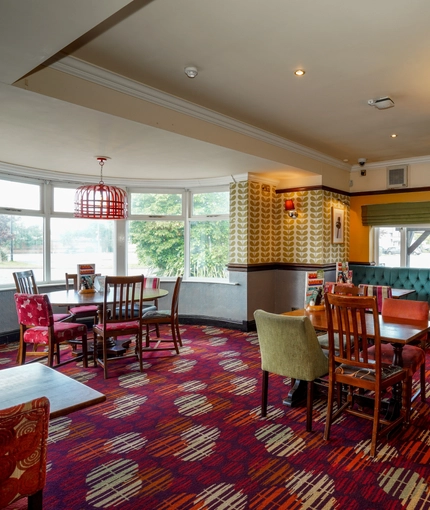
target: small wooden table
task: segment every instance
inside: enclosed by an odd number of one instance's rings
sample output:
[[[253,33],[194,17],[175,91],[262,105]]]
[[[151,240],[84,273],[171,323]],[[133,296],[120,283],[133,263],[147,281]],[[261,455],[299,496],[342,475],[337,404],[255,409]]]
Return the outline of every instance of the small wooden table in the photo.
[[[392,288],[392,298],[396,299],[400,299],[408,295],[412,294],[416,292],[414,289],[404,289]]]
[[[107,400],[105,395],[59,372],[40,363],[37,362],[0,370],[0,386],[2,390],[0,400],[0,409],[4,409],[44,396],[50,400],[50,418],[57,418]]]

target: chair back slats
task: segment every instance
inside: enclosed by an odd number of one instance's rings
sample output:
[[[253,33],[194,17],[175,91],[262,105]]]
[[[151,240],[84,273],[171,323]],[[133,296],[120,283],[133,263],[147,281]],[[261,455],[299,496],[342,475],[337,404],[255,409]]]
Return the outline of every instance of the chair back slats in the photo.
[[[381,364],[379,322],[375,295],[370,297],[326,294],[326,310],[329,340],[329,352],[334,353],[329,358],[332,363],[356,366],[363,369],[378,369]],[[368,357],[368,346],[375,343],[375,350],[380,353],[373,359]],[[339,342],[339,346],[334,347],[334,332],[338,332],[340,338],[344,338],[344,342]],[[374,326],[371,337],[369,339],[367,321],[373,318]],[[371,309],[371,314],[367,312]]]
[[[105,280],[105,296],[107,297],[109,293],[109,288],[113,299],[110,305],[105,298],[104,305],[104,313],[103,311],[104,322],[125,322],[137,319],[136,309],[141,311],[143,298],[144,278],[143,274],[131,277],[113,276],[107,276]],[[115,313],[111,314],[107,313],[111,305]]]
[[[77,277],[77,273],[65,273],[65,280],[66,290],[78,290]]]
[[[13,275],[16,287],[16,291],[20,293],[35,294],[39,294],[38,289],[33,271],[34,270],[26,270],[28,271],[14,272]]]

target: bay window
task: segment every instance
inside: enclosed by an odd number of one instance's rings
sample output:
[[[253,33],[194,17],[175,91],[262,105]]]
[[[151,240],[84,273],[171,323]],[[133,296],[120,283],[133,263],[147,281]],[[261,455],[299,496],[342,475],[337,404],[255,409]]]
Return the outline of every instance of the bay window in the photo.
[[[0,184],[4,192],[0,206],[0,286],[14,286],[12,272],[33,269],[38,283],[63,282],[65,273],[74,273],[79,262],[95,263],[97,271],[103,274],[142,274],[167,278],[182,275],[186,278],[213,279],[226,279],[227,273],[229,234],[229,188],[213,188],[198,190],[148,190],[128,189],[130,217],[125,221],[79,219],[73,217],[73,205],[76,186],[72,183],[55,183],[0,175]]]

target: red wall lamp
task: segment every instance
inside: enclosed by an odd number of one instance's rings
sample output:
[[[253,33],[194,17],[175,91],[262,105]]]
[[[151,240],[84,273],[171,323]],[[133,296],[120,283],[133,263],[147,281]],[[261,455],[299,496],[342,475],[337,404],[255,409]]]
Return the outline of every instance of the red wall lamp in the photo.
[[[285,209],[288,214],[291,218],[296,219],[298,216],[298,214],[295,208],[294,203],[292,199],[288,199],[286,200],[285,201]]]

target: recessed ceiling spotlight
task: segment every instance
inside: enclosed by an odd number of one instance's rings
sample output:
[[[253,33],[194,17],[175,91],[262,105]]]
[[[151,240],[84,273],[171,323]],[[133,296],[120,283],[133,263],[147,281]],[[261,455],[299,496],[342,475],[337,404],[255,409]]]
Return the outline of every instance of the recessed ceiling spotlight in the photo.
[[[198,75],[198,71],[196,67],[190,66],[186,67],[184,69],[185,74],[190,78],[194,78]]]
[[[346,159],[343,159],[343,162],[347,162],[350,160]]]
[[[293,73],[297,76],[303,76],[305,73],[305,71],[301,69],[298,69]]]
[[[397,136],[398,135],[394,133],[392,134],[391,135],[392,138],[396,138]]]

